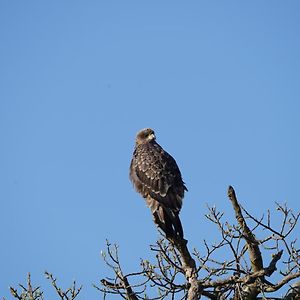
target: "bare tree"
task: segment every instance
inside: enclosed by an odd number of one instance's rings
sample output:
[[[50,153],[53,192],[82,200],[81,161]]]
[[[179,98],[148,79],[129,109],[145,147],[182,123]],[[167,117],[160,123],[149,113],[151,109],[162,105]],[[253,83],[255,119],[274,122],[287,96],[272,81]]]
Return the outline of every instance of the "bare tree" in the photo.
[[[28,273],[26,286],[19,284],[20,290],[19,292],[17,288],[10,287],[10,291],[13,297],[19,300],[43,300],[44,298],[43,293],[40,288],[41,287],[33,287],[33,286],[30,273]],[[53,277],[54,276],[50,273],[46,271],[45,274],[46,278],[49,279],[57,294],[61,300],[75,300],[82,288],[82,286],[78,287],[76,285],[76,281],[73,281],[73,282],[72,286],[64,290],[57,285],[57,279]]]
[[[120,262],[118,246],[107,241],[107,248],[102,254],[104,261],[113,274],[112,278],[102,279],[99,284],[93,286],[102,293],[104,299],[109,295],[130,300],[149,299],[179,299],[196,300],[202,297],[215,300],[220,299],[243,299],[247,300],[262,299],[274,299],[293,300],[300,299],[300,251],[296,245],[296,240],[293,236],[300,213],[296,214],[285,205],[276,204],[276,209],[281,217],[281,222],[277,229],[273,224],[272,216],[269,210],[261,217],[256,217],[241,206],[231,185],[228,189],[228,195],[235,218],[232,224],[225,220],[224,213],[219,211],[214,207],[208,207],[207,220],[215,225],[219,233],[220,238],[211,245],[204,240],[204,249],[203,253],[195,249],[191,253],[187,246],[188,241],[177,236],[167,238],[163,237],[149,248],[155,255],[154,263],[149,260],[141,260],[139,270],[129,273],[125,273]],[[43,293],[39,287],[33,287],[29,273],[26,286],[20,285],[21,290],[11,287],[10,290],[13,297],[19,300],[43,300]],[[58,297],[62,300],[74,300],[81,291],[82,287],[77,288],[75,280],[69,289],[61,289],[52,274],[45,272],[55,290]]]
[[[281,215],[281,225],[276,229],[272,224],[270,211],[264,216],[257,218],[248,212],[238,201],[234,189],[230,186],[228,190],[228,196],[234,212],[236,221],[233,225],[224,220],[224,214],[213,207],[209,207],[206,218],[218,228],[220,235],[220,240],[211,245],[204,241],[205,253],[201,253],[194,249],[192,255],[187,246],[187,241],[178,237],[168,238],[163,238],[149,248],[155,253],[156,261],[141,260],[141,270],[124,275],[118,255],[118,247],[107,242],[107,250],[103,253],[103,257],[108,267],[113,270],[114,278],[101,279],[101,285],[95,287],[103,293],[104,297],[109,294],[114,294],[125,299],[183,299],[194,300],[203,297],[210,299],[244,299],[248,300],[257,299],[300,299],[300,274],[300,250],[296,248],[296,239],[290,238],[299,218],[300,214],[295,214],[285,205],[276,204],[276,208]],[[291,288],[280,297],[275,298],[271,295],[287,286]],[[266,258],[268,253],[272,255],[270,259]],[[219,259],[225,254],[225,259]],[[293,281],[297,282],[290,286]],[[264,236],[258,238],[259,234]]]

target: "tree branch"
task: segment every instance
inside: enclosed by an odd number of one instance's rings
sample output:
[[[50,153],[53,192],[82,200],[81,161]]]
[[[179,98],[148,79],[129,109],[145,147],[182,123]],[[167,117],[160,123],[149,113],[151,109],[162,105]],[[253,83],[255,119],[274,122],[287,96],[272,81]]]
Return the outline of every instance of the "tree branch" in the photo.
[[[242,230],[243,236],[247,244],[249,254],[252,268],[255,273],[263,268],[263,262],[260,250],[258,245],[259,243],[255,237],[246,223],[246,222],[244,218],[234,190],[232,186],[229,186],[228,191],[228,196],[232,203],[236,218]]]
[[[202,288],[198,281],[198,271],[196,267],[196,263],[194,259],[192,257],[187,247],[187,240],[181,238],[177,236],[175,237],[169,238],[171,242],[172,242],[179,252],[181,256],[182,260],[182,268],[185,272],[185,276],[189,284],[188,294],[187,299],[190,300],[196,300],[201,298],[202,290]]]

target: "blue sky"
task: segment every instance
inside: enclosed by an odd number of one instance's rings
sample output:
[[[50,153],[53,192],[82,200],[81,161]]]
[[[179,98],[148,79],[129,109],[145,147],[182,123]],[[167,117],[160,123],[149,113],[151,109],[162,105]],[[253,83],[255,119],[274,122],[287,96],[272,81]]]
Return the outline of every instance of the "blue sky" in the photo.
[[[149,244],[154,243],[158,235],[144,202],[134,191],[128,179],[128,169],[134,145],[135,134],[140,128],[151,127],[155,129],[158,141],[177,160],[188,188],[181,217],[190,246],[201,248],[203,239],[216,239],[219,233],[205,221],[206,204],[218,206],[230,219],[233,215],[225,193],[229,184],[234,186],[243,205],[259,216],[276,202],[287,202],[295,211],[300,210],[299,172],[300,168],[299,116],[300,56],[300,6],[298,1],[193,1],[187,2],[167,1],[0,1],[0,129],[1,137],[0,160],[0,244],[0,296],[10,299],[8,286],[25,282],[27,272],[31,272],[33,282],[42,286],[49,298],[53,296],[52,289],[43,276],[43,271],[48,270],[58,277],[63,287],[67,287],[74,278],[84,286],[80,299],[97,299],[99,293],[90,286],[109,273],[100,258],[100,251],[105,248],[105,238],[118,243],[126,271],[138,270],[139,259],[149,257]]]

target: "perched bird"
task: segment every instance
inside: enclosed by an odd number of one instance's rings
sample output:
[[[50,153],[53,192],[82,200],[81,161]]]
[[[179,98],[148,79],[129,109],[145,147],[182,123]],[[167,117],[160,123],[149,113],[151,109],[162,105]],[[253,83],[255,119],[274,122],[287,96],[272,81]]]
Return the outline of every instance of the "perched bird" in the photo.
[[[135,188],[144,198],[153,215],[154,221],[165,233],[167,237],[178,237],[183,238],[183,230],[179,215],[180,210],[182,206],[182,200],[187,189],[182,179],[181,173],[174,158],[163,149],[156,141],[155,133],[152,129],[148,128],[142,130],[137,133],[135,147],[130,166],[130,178]]]

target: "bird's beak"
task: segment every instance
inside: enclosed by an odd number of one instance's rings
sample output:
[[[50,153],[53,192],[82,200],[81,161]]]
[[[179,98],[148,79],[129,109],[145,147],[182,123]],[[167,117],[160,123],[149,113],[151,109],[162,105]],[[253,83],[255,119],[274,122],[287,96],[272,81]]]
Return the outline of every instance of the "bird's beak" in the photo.
[[[156,138],[155,134],[153,132],[150,136],[149,134],[149,140],[155,140]]]

